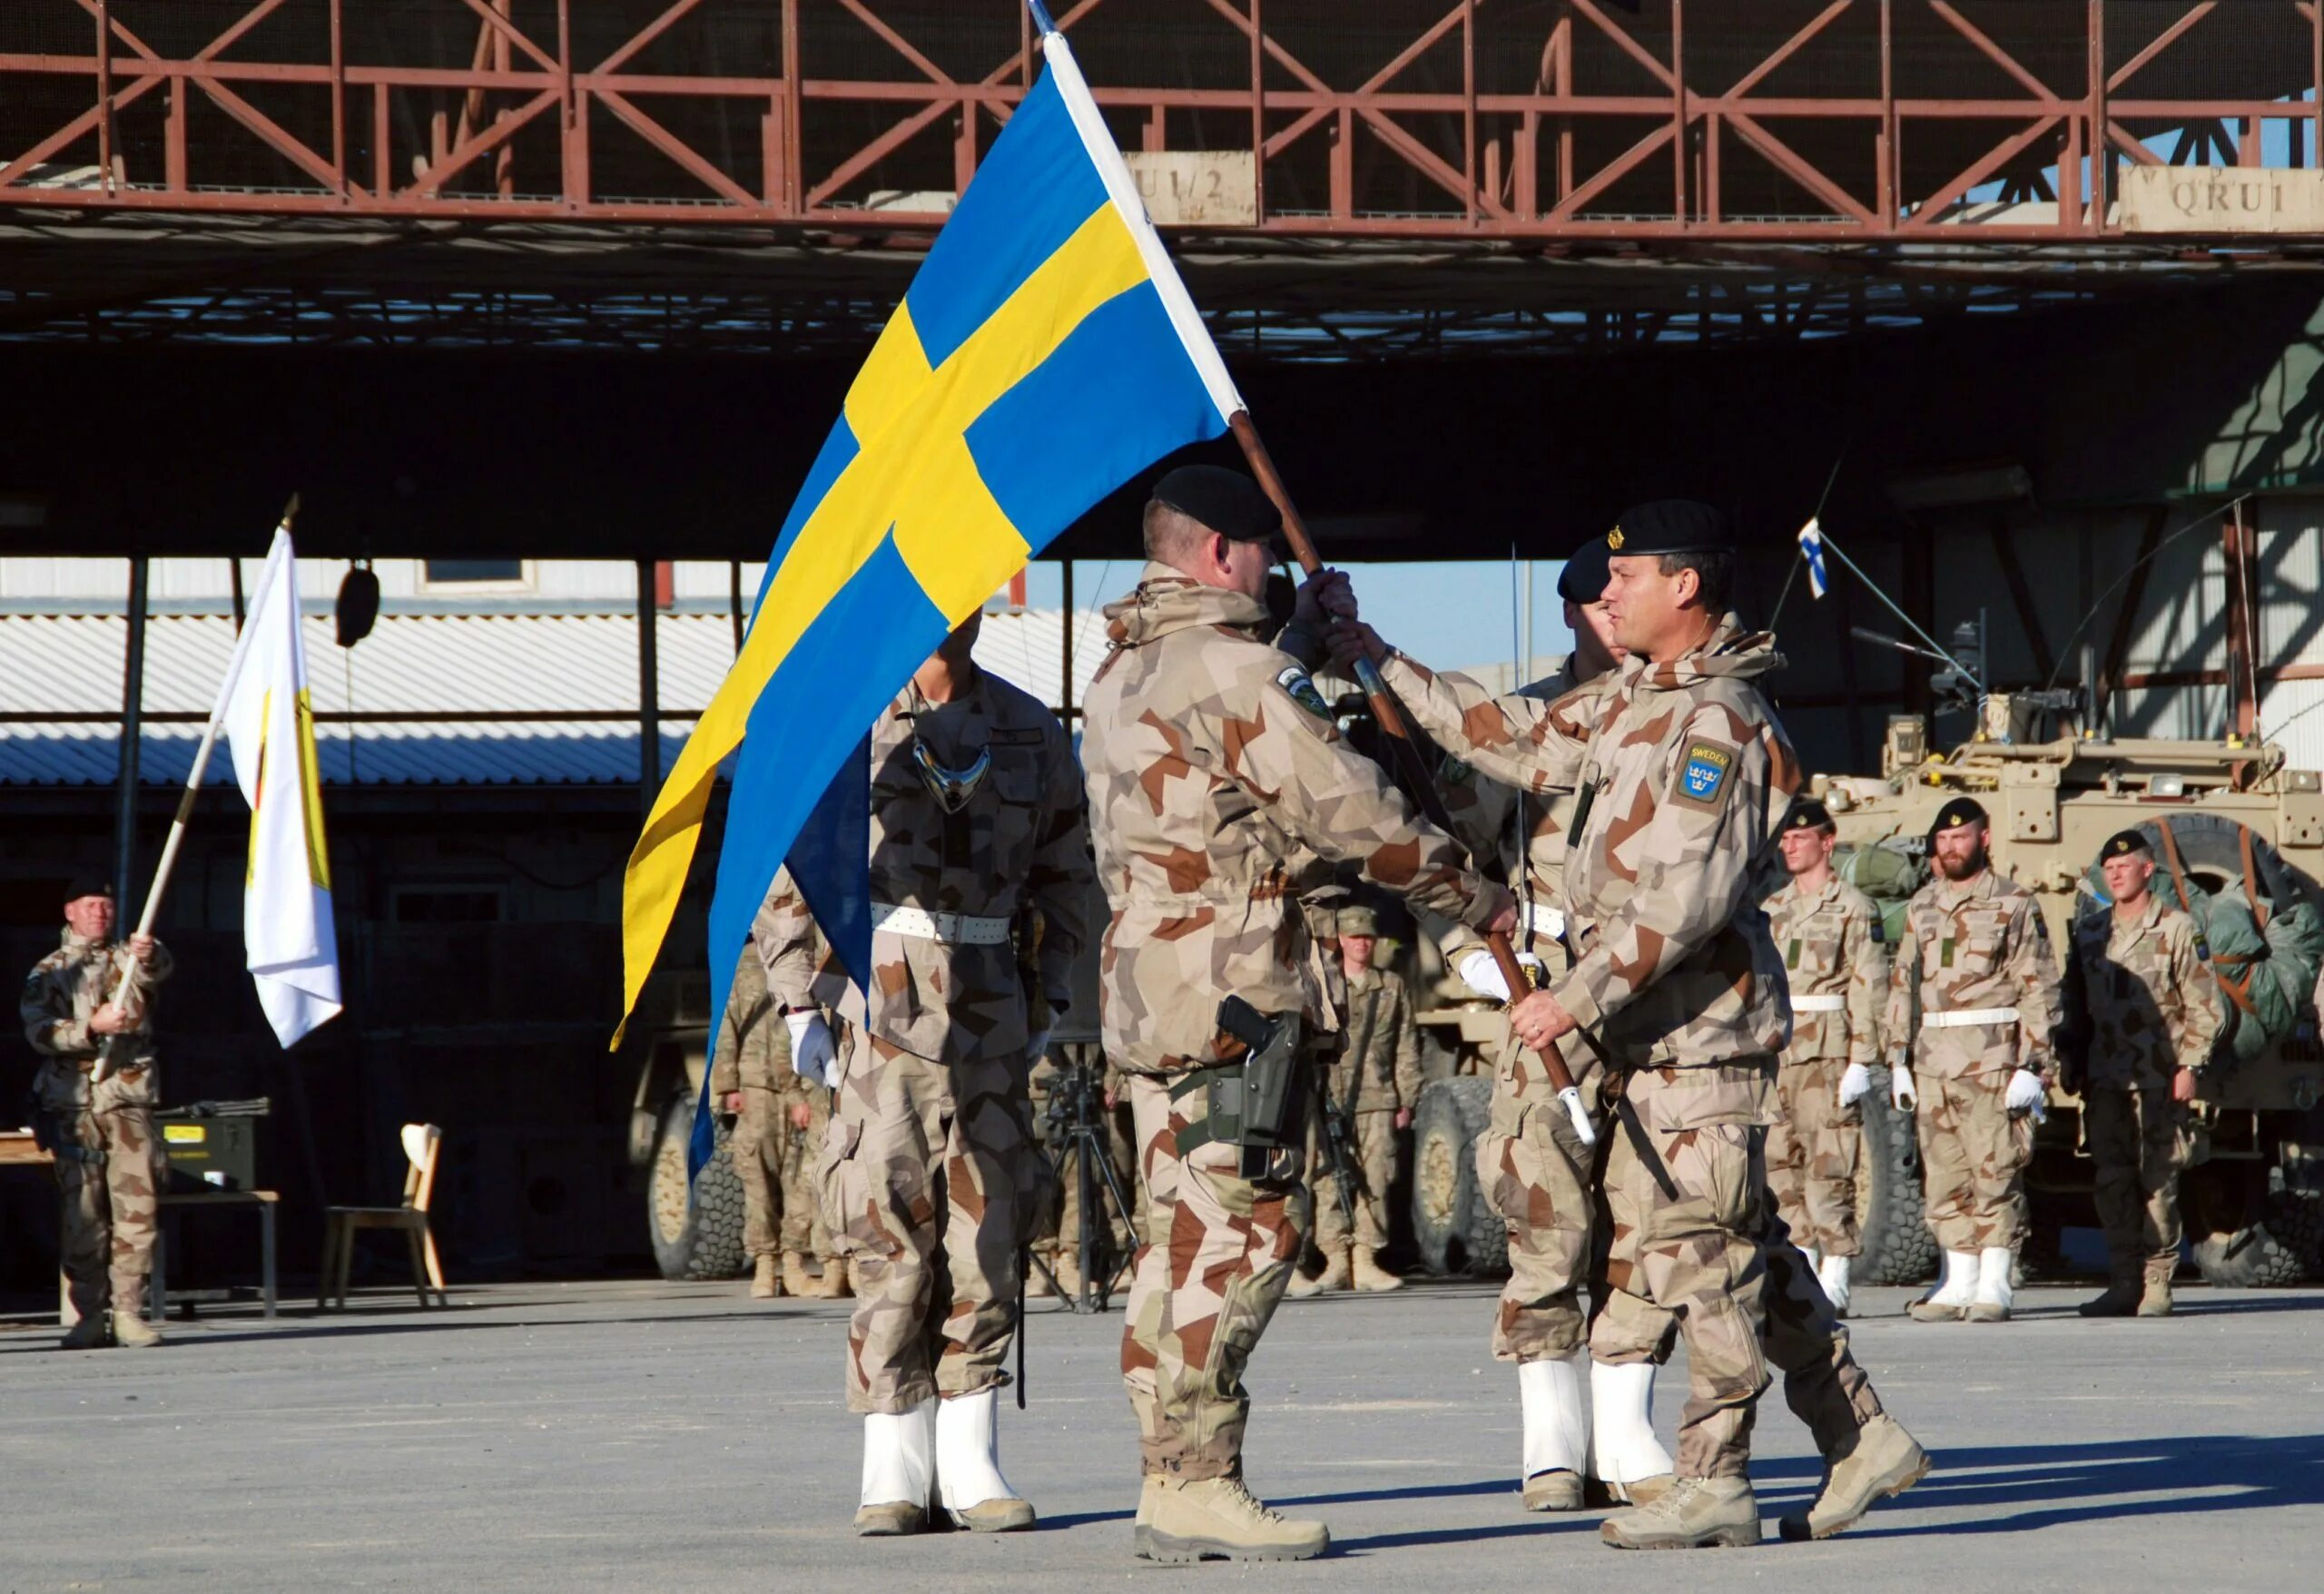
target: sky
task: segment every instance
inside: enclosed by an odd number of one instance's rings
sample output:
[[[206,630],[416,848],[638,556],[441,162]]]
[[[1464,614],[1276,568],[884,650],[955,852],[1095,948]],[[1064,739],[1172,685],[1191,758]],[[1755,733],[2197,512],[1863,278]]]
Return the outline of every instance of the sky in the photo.
[[[1508,562],[1443,562],[1346,564],[1364,614],[1384,637],[1413,656],[1440,668],[1456,669],[1512,660],[1518,653],[1512,567]],[[1571,644],[1554,588],[1561,561],[1539,561],[1533,566],[1534,653],[1537,657],[1563,654]],[[1121,595],[1135,581],[1139,566],[1135,560],[1075,561],[1076,606],[1093,608]],[[1060,564],[1042,559],[1030,566],[1027,601],[1036,607],[1055,606],[1061,599]]]

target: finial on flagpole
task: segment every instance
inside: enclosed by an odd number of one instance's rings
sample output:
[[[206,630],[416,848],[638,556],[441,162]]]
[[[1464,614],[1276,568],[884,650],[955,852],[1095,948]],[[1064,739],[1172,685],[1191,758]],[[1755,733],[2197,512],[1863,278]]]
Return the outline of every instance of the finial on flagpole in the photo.
[[[294,492],[290,497],[282,514],[280,525],[286,530],[290,529],[300,507],[300,494]]]
[[[1027,0],[1038,32],[1045,35],[1059,32],[1042,0]]]

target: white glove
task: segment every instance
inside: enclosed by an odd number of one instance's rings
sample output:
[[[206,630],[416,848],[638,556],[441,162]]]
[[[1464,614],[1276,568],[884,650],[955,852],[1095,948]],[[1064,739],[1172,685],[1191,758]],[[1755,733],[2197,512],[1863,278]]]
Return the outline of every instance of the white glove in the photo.
[[[2011,1114],[2032,1112],[2038,1123],[2046,1117],[2045,1089],[2037,1073],[2021,1068],[2013,1072],[2006,1087],[2005,1106]]]
[[[1838,1106],[1844,1109],[1853,1106],[1869,1092],[1871,1082],[1871,1077],[1867,1067],[1860,1062],[1852,1062],[1847,1065],[1838,1087],[1837,1097]]]
[[[840,1081],[841,1070],[833,1036],[820,1011],[788,1012],[783,1017],[789,1033],[793,1070],[801,1078],[830,1087],[836,1087]]]
[[[1901,1061],[1892,1064],[1891,1098],[1894,1108],[1902,1111],[1911,1111],[1916,1109],[1917,1095],[1915,1083],[1909,1066]]]
[[[1489,950],[1478,948],[1463,957],[1458,967],[1459,977],[1478,995],[1504,1003],[1512,999],[1512,994],[1497,963]],[[1531,954],[1521,953],[1516,955],[1519,962],[1530,971],[1541,969],[1543,966],[1540,959]]]

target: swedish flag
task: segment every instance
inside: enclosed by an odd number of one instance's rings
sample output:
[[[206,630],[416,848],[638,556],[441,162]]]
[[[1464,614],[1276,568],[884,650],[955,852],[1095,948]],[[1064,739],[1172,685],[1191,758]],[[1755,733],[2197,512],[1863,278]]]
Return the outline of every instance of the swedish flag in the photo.
[[[744,646],[669,775],[628,864],[625,881],[625,1013],[634,1009],[681,896],[720,763],[739,747],[708,937],[715,1020],[750,922],[786,856],[829,931],[828,904],[847,895],[845,848],[795,849],[802,829],[880,712],[946,633],[1097,501],[1167,452],[1222,434],[1243,404],[1161,243],[1064,40],[1039,8],[1046,66],[989,153],[863,366],[783,525]],[[862,895],[862,846],[853,848],[854,895]]]

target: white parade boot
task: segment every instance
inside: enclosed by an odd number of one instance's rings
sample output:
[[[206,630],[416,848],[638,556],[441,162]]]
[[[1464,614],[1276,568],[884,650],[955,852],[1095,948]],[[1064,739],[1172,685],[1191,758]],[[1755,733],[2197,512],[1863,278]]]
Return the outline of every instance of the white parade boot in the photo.
[[[1836,1314],[1846,1318],[1849,1305],[1851,1262],[1850,1257],[1835,1255],[1824,1257],[1817,1271],[1818,1282],[1831,1304]]]
[[[1032,1507],[1015,1492],[1000,1471],[997,1427],[998,1387],[989,1387],[974,1392],[938,1401],[935,1420],[936,1479],[940,1504],[956,1525],[979,1531],[1013,1531],[1031,1529],[1036,1519]]]
[[[1985,1247],[1981,1254],[1973,1301],[1966,1311],[1969,1322],[2001,1322],[2009,1320],[2014,1296],[2011,1276],[2014,1257],[2012,1247]]]
[[[1584,1502],[1582,1474],[1588,1461],[1588,1418],[1579,1367],[1569,1356],[1522,1363],[1519,1367],[1522,1417],[1522,1477],[1525,1509],[1530,1511],[1581,1509]]]
[[[1811,1245],[1799,1248],[1807,1259],[1810,1271],[1820,1273],[1824,1259],[1819,1248]]]
[[[917,1532],[924,1526],[926,1509],[933,1479],[936,1423],[935,1402],[930,1401],[902,1414],[871,1413],[865,1416],[865,1437],[861,1501],[853,1524],[860,1536],[888,1536]]]
[[[1610,1364],[1593,1360],[1590,1368],[1591,1404],[1588,1468],[1590,1477],[1610,1501],[1643,1505],[1660,1498],[1672,1485],[1673,1460],[1656,1437],[1651,1425],[1650,1406],[1656,1368],[1652,1363]]]
[[[1977,1289],[1981,1270],[1978,1253],[1948,1251],[1944,1254],[1942,1274],[1937,1287],[1928,1296],[1908,1307],[1908,1313],[1915,1320],[1923,1322],[1958,1321],[1965,1317]]]

